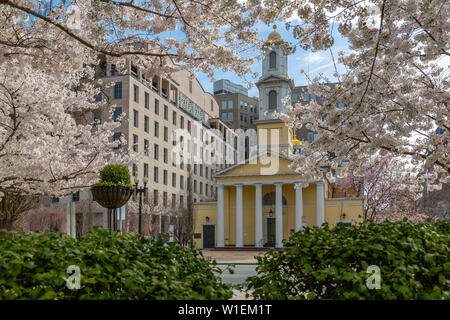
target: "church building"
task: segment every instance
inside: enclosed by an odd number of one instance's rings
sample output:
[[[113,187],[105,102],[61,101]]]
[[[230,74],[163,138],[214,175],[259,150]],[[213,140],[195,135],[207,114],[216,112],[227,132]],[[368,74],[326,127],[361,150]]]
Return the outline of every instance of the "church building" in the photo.
[[[293,80],[288,77],[288,60],[282,49],[283,39],[275,29],[269,36],[264,51],[265,55],[262,64],[262,76],[256,84],[259,90],[259,119],[255,123],[257,140],[251,153],[247,160],[219,171],[215,175],[217,187],[217,202],[198,202],[194,204],[194,240],[196,248],[233,247],[268,247],[283,248],[282,239],[288,239],[291,232],[295,232],[306,226],[319,226],[325,222],[332,226],[338,223],[351,224],[362,220],[363,198],[333,198],[326,180],[307,180],[289,166],[292,164],[291,156],[300,149],[303,143],[282,121],[273,117],[273,111],[284,112],[286,107],[282,102],[283,98],[292,94],[294,87]]]

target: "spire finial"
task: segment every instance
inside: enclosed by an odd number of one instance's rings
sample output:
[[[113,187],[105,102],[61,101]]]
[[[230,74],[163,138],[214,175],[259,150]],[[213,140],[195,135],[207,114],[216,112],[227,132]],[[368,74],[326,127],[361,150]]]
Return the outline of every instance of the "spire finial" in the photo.
[[[278,28],[276,27],[278,26],[274,25],[273,26],[274,31]]]

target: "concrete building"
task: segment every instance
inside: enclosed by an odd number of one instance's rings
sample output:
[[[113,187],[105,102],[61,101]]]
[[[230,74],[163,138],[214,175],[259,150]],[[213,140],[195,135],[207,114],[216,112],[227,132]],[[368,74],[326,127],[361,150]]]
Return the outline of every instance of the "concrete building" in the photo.
[[[173,74],[171,78],[164,78],[156,76],[151,79],[146,79],[144,70],[127,59],[125,72],[119,73],[115,65],[104,60],[100,65],[97,76],[103,79],[104,89],[98,100],[107,99],[109,105],[114,105],[114,121],[120,121],[121,125],[115,132],[113,139],[117,140],[123,137],[128,144],[119,148],[126,148],[135,153],[145,153],[142,162],[134,164],[129,168],[133,180],[138,178],[139,186],[143,185],[144,178],[148,179],[148,195],[155,205],[160,205],[170,211],[186,205],[187,197],[187,186],[189,182],[189,171],[192,171],[193,201],[203,201],[215,199],[216,188],[213,176],[215,172],[235,163],[236,156],[236,135],[220,118],[219,105],[212,95],[204,90],[199,81],[188,72],[183,70]],[[105,226],[106,209],[94,202],[90,191],[86,190],[71,197],[78,211],[89,210],[94,217],[94,224]],[[111,108],[104,108],[94,112],[91,120],[101,121],[107,118]],[[159,218],[160,232],[167,232],[170,218],[165,216],[163,211]],[[70,197],[58,200],[62,203],[70,202]],[[125,114],[121,120],[120,114]]]
[[[264,53],[263,72],[257,84],[259,91],[259,116],[255,124],[257,128],[257,153],[244,162],[224,169],[215,174],[218,189],[217,201],[196,203],[194,213],[195,229],[194,240],[196,247],[205,248],[230,246],[237,247],[272,247],[281,248],[283,239],[287,239],[290,233],[297,231],[306,226],[319,226],[325,222],[334,225],[338,223],[350,224],[362,220],[363,203],[361,198],[334,198],[326,181],[321,179],[317,180],[308,180],[291,168],[292,156],[303,143],[295,133],[287,127],[283,121],[273,118],[273,110],[284,111],[286,107],[281,101],[284,96],[302,93],[301,88],[295,89],[293,81],[287,77],[287,56],[281,51],[280,46],[283,42],[280,34],[275,31],[269,35]]]

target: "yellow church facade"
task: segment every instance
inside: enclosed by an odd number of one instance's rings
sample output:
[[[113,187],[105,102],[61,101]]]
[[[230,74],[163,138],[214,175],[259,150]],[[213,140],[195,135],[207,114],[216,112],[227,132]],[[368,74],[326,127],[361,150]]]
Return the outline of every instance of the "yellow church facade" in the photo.
[[[230,247],[283,247],[282,240],[288,239],[291,232],[295,232],[306,226],[319,226],[325,222],[332,226],[341,223],[351,224],[362,220],[363,204],[361,198],[328,198],[328,184],[323,180],[306,180],[291,168],[290,149],[295,143],[284,123],[280,120],[258,121],[258,154],[244,163],[232,166],[219,172],[215,175],[217,187],[217,202],[199,202],[194,205],[194,243],[197,248]],[[266,139],[262,144],[262,137]],[[279,142],[275,143],[275,136]]]
[[[294,153],[301,154],[304,142],[296,138],[295,131],[287,127],[285,123],[274,116],[274,112],[287,112],[283,98],[291,95],[294,84],[288,76],[288,59],[285,51],[281,49],[283,42],[280,34],[274,30],[269,36],[264,49],[264,57],[262,63],[262,76],[256,84],[259,92],[259,119],[256,123],[256,141],[250,141],[249,146],[254,147],[248,160],[242,161],[215,174],[217,190],[217,201],[194,203],[194,245],[198,248],[229,247],[283,247],[283,239],[288,239],[291,232],[296,232],[306,226],[319,226],[326,222],[331,226],[341,223],[351,224],[362,220],[363,212],[363,198],[330,198],[329,186],[325,180],[307,180],[291,168]]]

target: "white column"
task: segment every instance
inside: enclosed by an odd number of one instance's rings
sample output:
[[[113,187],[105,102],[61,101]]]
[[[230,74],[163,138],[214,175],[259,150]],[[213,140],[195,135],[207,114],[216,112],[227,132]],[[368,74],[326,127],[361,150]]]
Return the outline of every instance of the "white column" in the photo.
[[[217,202],[217,222],[218,228],[217,247],[224,247],[224,185],[220,184],[218,185]]]
[[[317,182],[316,185],[316,211],[317,225],[320,226],[325,222],[324,213],[324,186],[323,182]]]
[[[282,184],[277,182],[276,187],[276,209],[275,216],[276,228],[275,247],[277,248],[281,248],[283,247],[282,243],[283,237],[283,213],[282,192]]]
[[[243,247],[243,206],[242,185],[236,185],[236,247]]]
[[[262,247],[263,245],[263,233],[262,212],[262,184],[256,184],[255,187],[256,194],[255,199],[255,246],[258,247]]]
[[[303,186],[301,183],[297,183],[299,184],[295,184],[296,196],[296,216],[295,214],[296,220],[296,227],[295,231],[298,231],[302,229],[303,206],[303,198],[302,194]]]

